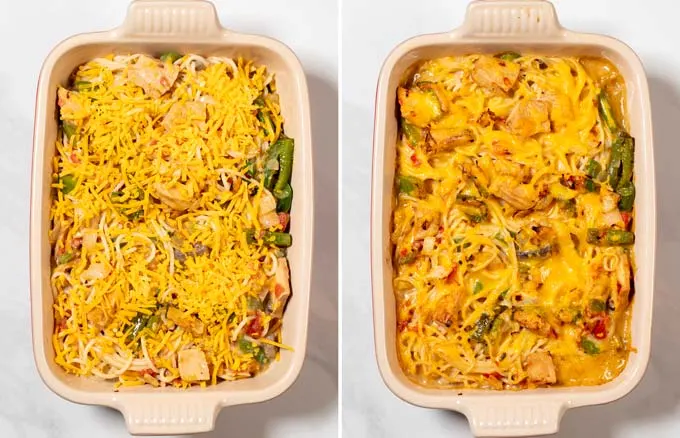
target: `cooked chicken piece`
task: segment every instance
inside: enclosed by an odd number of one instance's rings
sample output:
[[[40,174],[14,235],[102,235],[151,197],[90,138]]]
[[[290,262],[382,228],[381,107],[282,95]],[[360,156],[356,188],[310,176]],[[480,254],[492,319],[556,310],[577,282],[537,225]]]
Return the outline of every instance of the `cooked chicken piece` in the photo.
[[[165,116],[162,123],[166,130],[170,131],[174,126],[194,122],[204,122],[206,118],[206,104],[201,102],[176,102],[171,107],[167,114]]]
[[[519,323],[523,327],[533,331],[544,337],[549,336],[552,332],[552,328],[548,322],[535,312],[519,309],[514,312],[513,319]]]
[[[272,316],[279,318],[281,317],[286,304],[291,294],[289,273],[289,269],[286,257],[277,258],[277,267],[274,279],[274,290],[272,296]]]
[[[551,128],[551,123],[549,117],[549,103],[538,100],[525,100],[519,101],[509,114],[507,121],[507,125],[514,134],[524,137],[530,137],[539,133],[550,132]]]
[[[77,94],[59,86],[57,96],[58,94],[58,99],[57,103],[60,108],[60,114],[66,117],[73,116],[77,114],[83,110],[83,106],[81,102],[79,102]]]
[[[208,380],[210,376],[208,365],[205,356],[204,352],[195,348],[182,350],[178,354],[178,365],[181,378],[187,381],[201,381]]]
[[[167,205],[176,210],[183,211],[191,208],[194,204],[195,200],[184,193],[188,192],[183,184],[176,184],[171,188],[167,188],[160,183],[156,183],[154,187],[156,197]]]
[[[517,210],[527,210],[532,208],[536,203],[537,194],[535,189],[532,185],[519,183],[515,178],[504,176],[500,176],[493,179],[489,189],[492,194],[502,199]]]
[[[484,56],[477,60],[474,65],[472,72],[472,78],[479,86],[494,91],[499,90],[506,93],[515,85],[520,72],[520,68],[518,64],[487,56]]]
[[[112,318],[107,315],[101,308],[95,308],[87,313],[87,320],[93,325],[97,328],[101,330],[105,329],[109,324],[111,322]]]
[[[416,89],[407,89],[400,87],[397,92],[402,115],[407,122],[419,127],[424,128],[428,126],[431,122],[439,118],[442,114],[441,106],[439,100],[434,92],[430,91],[423,91]]]
[[[170,89],[178,77],[179,71],[179,67],[171,63],[167,63],[144,56],[140,56],[135,64],[130,67],[128,71],[128,78],[138,86],[142,88],[147,95],[153,98],[158,98]]]
[[[167,314],[167,318],[174,323],[185,330],[193,333],[194,335],[199,336],[203,334],[205,330],[204,322],[192,315],[186,313],[175,307],[168,307]]]
[[[264,228],[270,228],[280,224],[280,219],[276,210],[277,201],[273,195],[267,190],[263,190],[260,200],[258,219]]]
[[[468,145],[475,141],[471,131],[467,129],[431,129],[429,140],[425,148],[426,153],[431,154],[449,152],[453,151],[456,147]]]
[[[526,370],[529,378],[532,382],[540,384],[554,384],[557,380],[555,367],[552,358],[549,353],[541,352],[529,354],[526,361]]]
[[[432,315],[432,319],[448,327],[449,327],[457,323],[460,315],[461,306],[464,300],[464,294],[460,288],[451,289],[451,292],[443,296],[436,304],[436,308]]]
[[[620,254],[620,261],[616,269],[616,280],[617,286],[612,293],[610,297],[611,307],[614,309],[623,309],[627,307],[629,303],[629,297],[631,289],[631,268],[629,259],[627,254]]]

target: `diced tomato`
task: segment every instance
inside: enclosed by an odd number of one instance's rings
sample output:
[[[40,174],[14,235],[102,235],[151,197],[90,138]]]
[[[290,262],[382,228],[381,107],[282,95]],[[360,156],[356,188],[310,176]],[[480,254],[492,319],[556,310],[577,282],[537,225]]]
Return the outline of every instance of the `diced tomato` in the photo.
[[[75,163],[76,164],[80,163],[80,161],[74,151],[72,154],[71,152],[70,158],[71,162]]]
[[[421,163],[420,162],[416,154],[412,154],[410,158],[412,162],[415,166],[417,166]]]
[[[406,256],[408,253],[409,252],[407,248],[402,248],[400,251],[400,255],[402,256]]]
[[[405,330],[408,324],[408,321],[404,320],[400,321],[399,320],[398,327],[398,331],[401,332]]]
[[[605,339],[607,336],[606,322],[605,319],[598,319],[597,323],[595,325],[592,330],[592,332],[593,336],[597,339]]]
[[[632,215],[628,212],[622,212],[621,215],[622,219],[624,223],[624,226],[627,230],[632,220]]]
[[[245,332],[252,337],[260,337],[262,330],[261,318],[259,312],[255,318],[248,323],[245,328]]]
[[[283,230],[285,230],[287,228],[290,216],[288,213],[285,213],[281,212],[283,213],[278,213],[279,222],[281,225]]]
[[[277,284],[276,283],[274,292],[276,297],[276,298],[280,298],[281,294],[283,293],[285,289],[284,288],[281,284]]]
[[[71,243],[71,247],[75,249],[77,249],[81,247],[82,243],[82,238],[78,237],[74,237]]]

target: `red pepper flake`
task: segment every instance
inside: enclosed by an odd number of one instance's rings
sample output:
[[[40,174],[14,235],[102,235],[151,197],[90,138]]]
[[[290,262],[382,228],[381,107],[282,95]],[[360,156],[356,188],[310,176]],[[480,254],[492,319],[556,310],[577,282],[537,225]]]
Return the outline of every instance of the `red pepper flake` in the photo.
[[[162,86],[166,88],[168,88],[170,85],[169,79],[163,76],[164,77],[161,77],[159,81]]]
[[[399,332],[403,332],[405,330],[408,325],[409,321],[403,320],[401,321],[399,321],[398,326],[398,328],[397,326]]]
[[[399,253],[402,256],[406,256],[408,253],[409,252],[407,248],[402,248]]]
[[[417,166],[421,163],[420,162],[416,154],[414,154],[416,153],[412,154],[410,158],[412,162],[415,166]]]
[[[70,159],[72,163],[78,164],[81,162],[75,153],[76,152],[72,152],[70,155]]]
[[[276,298],[279,298],[284,291],[285,290],[283,286],[282,285],[277,283],[275,286],[274,295],[275,293]]]

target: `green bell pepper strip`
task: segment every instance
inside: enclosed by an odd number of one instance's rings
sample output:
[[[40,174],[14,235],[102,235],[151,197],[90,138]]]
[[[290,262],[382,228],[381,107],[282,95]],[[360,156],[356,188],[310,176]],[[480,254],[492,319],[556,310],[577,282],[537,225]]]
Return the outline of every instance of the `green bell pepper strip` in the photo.
[[[635,240],[635,236],[633,232],[610,228],[609,229],[605,228],[600,229],[598,228],[591,228],[587,230],[587,243],[603,246],[623,246],[632,245]]]
[[[77,183],[77,180],[71,175],[64,175],[59,180],[62,185],[62,190],[61,188],[62,193],[67,194],[74,190],[75,187]]]
[[[176,52],[172,51],[161,54],[160,59],[162,62],[166,62],[173,63],[182,57],[182,55]]]
[[[279,167],[277,179],[273,189],[273,193],[276,198],[280,199],[286,196],[285,188],[289,184],[292,172],[294,147],[294,141],[290,138],[280,138],[276,143],[278,146],[278,154]]]
[[[635,195],[635,187],[633,181],[628,181],[618,186],[617,192],[620,196],[618,207],[620,211],[632,211],[634,205]]]
[[[623,137],[618,137],[612,144],[611,149],[611,153],[610,160],[607,171],[609,185],[614,189],[617,187],[620,177],[620,173],[622,162],[622,150],[624,141],[625,141]]]
[[[277,200],[277,212],[281,212],[286,213],[290,212],[291,206],[292,206],[293,190],[289,183],[284,188],[279,194],[284,195]]]
[[[515,52],[509,51],[511,52],[507,52],[497,55],[498,58],[505,61],[514,61],[522,56],[520,54],[516,52]]]

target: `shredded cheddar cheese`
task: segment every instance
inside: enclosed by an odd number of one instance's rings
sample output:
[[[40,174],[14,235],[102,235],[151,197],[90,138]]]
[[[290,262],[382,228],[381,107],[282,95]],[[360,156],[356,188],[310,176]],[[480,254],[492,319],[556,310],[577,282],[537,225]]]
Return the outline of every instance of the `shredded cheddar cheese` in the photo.
[[[632,139],[626,132],[624,85],[614,66],[604,60],[506,54],[497,56],[475,55],[435,59],[419,65],[396,92],[402,120],[397,150],[396,190],[391,235],[398,325],[397,344],[400,363],[408,377],[424,386],[500,389],[518,389],[549,385],[595,385],[611,380],[623,370],[631,348],[629,330],[633,264],[632,203]]]
[[[114,380],[117,386],[143,385],[184,387],[253,376],[277,358],[279,348],[288,348],[281,340],[281,318],[291,290],[284,248],[291,244],[287,229],[292,191],[287,180],[292,162],[292,140],[284,137],[281,111],[273,77],[265,68],[239,59],[167,54],[161,60],[138,54],[97,58],[79,67],[68,86],[57,90],[63,136],[56,143],[50,237],[54,253],[52,279],[55,325],[53,342],[56,363],[70,373]],[[290,160],[284,163],[281,141],[287,144]]]

